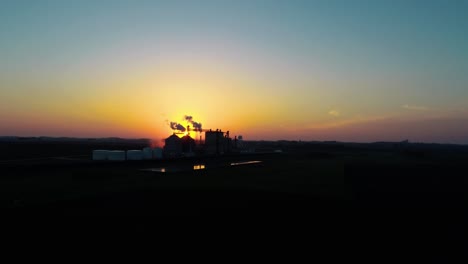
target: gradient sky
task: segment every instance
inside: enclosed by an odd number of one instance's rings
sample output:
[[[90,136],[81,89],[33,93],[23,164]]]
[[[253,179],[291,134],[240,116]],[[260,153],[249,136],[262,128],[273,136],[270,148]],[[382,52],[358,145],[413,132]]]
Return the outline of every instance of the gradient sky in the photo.
[[[185,114],[191,115],[206,128],[230,130],[232,135],[241,134],[247,139],[332,140],[367,142],[408,140],[421,142],[468,143],[468,1],[409,1],[355,1],[298,1],[251,0],[239,1],[209,1],[69,0],[46,1],[0,0],[0,135],[104,137],[108,136],[162,138],[172,133],[166,121],[180,121]]]

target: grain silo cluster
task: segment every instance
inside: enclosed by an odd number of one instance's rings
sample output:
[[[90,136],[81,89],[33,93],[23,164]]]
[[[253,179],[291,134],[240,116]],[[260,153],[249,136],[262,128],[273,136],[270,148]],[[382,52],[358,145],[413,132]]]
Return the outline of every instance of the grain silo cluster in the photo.
[[[197,140],[189,136],[188,132],[182,138],[176,135],[180,133],[173,133],[172,135],[165,139],[165,145],[163,151],[164,158],[171,158],[197,156],[209,156],[222,155],[228,153],[232,153],[239,152],[243,145],[242,136],[231,138],[229,131],[225,132],[219,129],[215,130],[210,129],[208,130],[196,130],[196,132],[204,132],[204,140],[202,140],[202,136]],[[190,127],[187,127],[187,131],[190,131]]]

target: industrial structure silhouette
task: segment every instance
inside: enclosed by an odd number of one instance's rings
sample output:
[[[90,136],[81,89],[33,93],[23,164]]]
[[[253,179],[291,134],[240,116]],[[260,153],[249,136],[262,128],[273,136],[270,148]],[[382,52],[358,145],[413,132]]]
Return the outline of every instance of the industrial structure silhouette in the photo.
[[[186,157],[200,155],[222,155],[227,153],[238,152],[240,151],[242,145],[242,136],[231,138],[229,130],[225,132],[219,129],[213,130],[212,129],[206,130],[201,128],[193,130],[200,133],[204,132],[204,141],[201,135],[198,141],[189,136],[190,126],[187,126],[186,133],[182,132],[174,132],[172,135],[165,139],[165,145],[163,149],[163,155],[167,158]],[[186,134],[180,138],[177,134]]]

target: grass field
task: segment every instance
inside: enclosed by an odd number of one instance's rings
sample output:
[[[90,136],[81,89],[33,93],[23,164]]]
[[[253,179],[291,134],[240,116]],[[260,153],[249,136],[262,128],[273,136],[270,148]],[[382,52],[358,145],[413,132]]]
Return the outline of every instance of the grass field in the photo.
[[[346,146],[300,145],[284,146],[284,153],[239,155],[211,158],[201,158],[161,161],[94,162],[90,160],[92,145],[63,145],[55,148],[42,145],[45,151],[39,158],[32,152],[29,156],[22,150],[15,162],[4,158],[0,165],[2,173],[0,186],[1,208],[10,215],[38,215],[165,216],[194,215],[198,216],[263,217],[305,219],[321,226],[320,230],[335,229],[335,235],[348,238],[363,237],[383,243],[397,239],[400,244],[410,248],[417,243],[423,250],[434,247],[448,252],[466,247],[464,232],[466,223],[466,170],[467,152],[463,150],[420,149],[400,151]],[[148,172],[141,169],[168,167],[189,167],[196,164],[205,164],[207,169],[166,173]],[[220,166],[227,163],[256,160],[262,163],[240,166]],[[114,146],[100,145],[101,148],[138,148],[140,145]],[[72,158],[60,159],[61,154]],[[32,148],[26,144],[21,146],[27,149]]]

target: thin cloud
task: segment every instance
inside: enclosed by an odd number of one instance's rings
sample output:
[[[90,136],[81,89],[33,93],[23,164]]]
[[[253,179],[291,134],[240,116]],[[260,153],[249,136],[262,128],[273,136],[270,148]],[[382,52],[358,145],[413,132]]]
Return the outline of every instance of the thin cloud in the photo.
[[[310,124],[306,127],[309,129],[317,130],[330,129],[349,126],[369,123],[373,122],[386,121],[391,120],[395,118],[395,116],[371,116],[367,117],[361,116],[356,116],[350,119],[337,119],[327,123],[316,123]]]
[[[340,116],[340,112],[337,110],[331,110],[327,113],[330,115],[336,117]]]
[[[421,111],[427,111],[428,109],[428,108],[424,106],[421,106],[411,105],[406,104],[401,107],[408,110]]]

